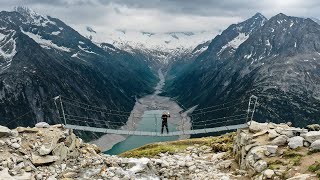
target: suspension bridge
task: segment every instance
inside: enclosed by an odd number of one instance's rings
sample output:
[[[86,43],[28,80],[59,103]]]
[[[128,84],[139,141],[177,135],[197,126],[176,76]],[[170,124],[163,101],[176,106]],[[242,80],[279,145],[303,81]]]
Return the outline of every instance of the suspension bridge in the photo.
[[[58,96],[54,98],[54,103],[61,120],[66,128],[77,130],[111,134],[145,136],[169,136],[190,135],[210,133],[224,131],[239,129],[248,127],[253,118],[257,103],[257,97],[253,95],[247,100],[236,100],[229,102],[195,110],[186,116],[182,116],[182,113],[172,114],[168,121],[173,121],[177,123],[177,129],[168,133],[161,133],[161,114],[153,114],[135,113],[95,106],[67,98],[62,96]],[[150,129],[140,129],[137,127],[142,118],[148,118],[149,120],[154,122],[154,128]]]

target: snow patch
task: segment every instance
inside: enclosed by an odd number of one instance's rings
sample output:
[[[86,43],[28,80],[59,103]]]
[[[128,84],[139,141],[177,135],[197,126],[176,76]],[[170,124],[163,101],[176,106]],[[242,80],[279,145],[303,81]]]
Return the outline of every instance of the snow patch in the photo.
[[[267,46],[271,46],[269,39],[267,41],[266,39],[266,44]]]
[[[87,53],[94,54],[98,54],[94,52],[92,51],[90,51],[86,48],[82,48],[79,44],[78,47],[78,48]]]
[[[47,48],[47,49],[51,47],[52,48],[62,51],[69,52],[71,51],[70,48],[65,47],[61,46],[59,46],[55,44],[50,40],[43,39],[40,35],[31,33],[30,32],[26,32],[21,29],[21,31],[32,39],[36,42],[43,48]]]
[[[291,21],[290,26],[291,28],[294,24],[294,22]]]
[[[2,34],[2,37],[0,41],[0,58],[3,58],[5,61],[0,64],[1,72],[2,72],[10,67],[12,60],[16,53],[17,53],[16,48],[16,43],[15,39],[13,39],[14,34],[15,36],[15,31],[14,33],[7,35]]]
[[[79,40],[79,44],[86,44],[84,42],[80,41]]]
[[[58,35],[62,32],[58,31],[54,31],[56,32],[53,32],[50,34],[54,35]]]
[[[297,43],[295,41],[294,47],[296,48],[297,47]]]
[[[248,39],[249,35],[245,35],[245,33],[239,33],[239,35],[225,45],[224,45],[218,53],[219,54],[220,54],[228,47],[234,47],[232,48],[237,49],[242,43]]]

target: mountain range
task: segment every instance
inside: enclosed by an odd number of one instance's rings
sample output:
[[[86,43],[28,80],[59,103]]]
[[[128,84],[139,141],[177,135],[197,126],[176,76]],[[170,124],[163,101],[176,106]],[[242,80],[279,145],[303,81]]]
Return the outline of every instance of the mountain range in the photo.
[[[171,97],[188,108],[198,105],[200,109],[236,100],[245,101],[253,94],[259,98],[255,117],[257,121],[292,122],[297,126],[318,122],[319,118],[320,92],[320,25],[313,19],[287,16],[281,13],[268,19],[259,13],[241,23],[233,24],[216,36],[213,32],[171,32],[167,33],[135,32],[120,30],[110,33],[100,32],[89,26],[75,30],[58,19],[49,16],[41,15],[27,8],[19,7],[12,12],[0,11],[0,123],[9,123],[10,127],[21,125],[28,126],[40,121],[45,121],[56,124],[59,118],[51,99],[59,94],[81,102],[105,108],[127,111],[131,111],[137,97],[152,93],[158,79],[156,73],[159,68],[167,71],[166,83],[163,95]],[[245,109],[247,105],[230,107],[223,115],[234,115]],[[200,118],[212,118],[221,116],[221,114],[207,114]]]
[[[51,123],[59,123],[59,118],[53,103],[52,98],[60,95],[89,104],[105,108],[126,111],[131,111],[135,103],[135,98],[152,92],[157,80],[155,74],[143,58],[134,56],[127,52],[105,43],[103,47],[98,46],[58,19],[41,15],[27,8],[19,7],[12,12],[8,12],[4,11],[0,12],[0,107],[1,125],[10,122],[9,127],[20,126],[33,126],[36,122],[45,121]]]
[[[288,122],[292,122],[298,126],[303,126],[307,124],[319,122],[320,108],[319,110],[320,96],[320,25],[310,19],[287,16],[281,13],[272,17],[268,20],[259,13],[247,20],[238,24],[233,24],[213,39],[207,49],[193,60],[188,63],[177,75],[175,72],[170,72],[171,76],[168,77],[167,94],[188,107],[199,104],[198,108],[208,107],[234,100],[246,100],[252,95],[256,95],[259,99],[255,118],[260,121]],[[229,115],[245,109],[246,107],[234,107],[229,109]]]

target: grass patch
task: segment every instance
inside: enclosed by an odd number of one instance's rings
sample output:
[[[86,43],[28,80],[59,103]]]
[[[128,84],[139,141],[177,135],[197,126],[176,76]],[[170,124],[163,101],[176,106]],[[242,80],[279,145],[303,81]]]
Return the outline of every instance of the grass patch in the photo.
[[[285,165],[286,164],[282,161],[278,159],[270,161],[269,160],[268,165],[269,169],[275,170],[281,168],[279,167]]]
[[[192,139],[181,140],[177,141],[165,142],[149,144],[143,146],[132,150],[127,151],[119,155],[119,156],[124,157],[138,157],[136,158],[143,157],[153,157],[159,154],[160,153],[167,153],[172,154],[183,151],[188,147],[197,144],[200,146],[206,145],[207,146],[212,147],[213,152],[219,152],[224,151],[224,152],[232,150],[232,146],[233,140],[235,133],[229,133],[224,135],[215,137],[196,138]]]
[[[309,166],[308,170],[312,172],[315,172],[320,170],[320,164],[317,160],[315,163],[310,166]]]
[[[315,163],[308,167],[308,170],[317,174],[317,177],[320,178],[320,164],[317,160]]]
[[[312,155],[312,154],[320,152],[320,150],[318,149],[316,150],[312,150],[308,151],[307,155],[308,153],[308,155]]]
[[[301,150],[298,148],[294,150],[290,149],[289,149],[285,151],[284,152],[283,157],[287,159],[289,159],[289,160],[292,164],[293,166],[297,166],[301,164],[301,161],[303,154],[302,154],[298,152],[297,151]]]

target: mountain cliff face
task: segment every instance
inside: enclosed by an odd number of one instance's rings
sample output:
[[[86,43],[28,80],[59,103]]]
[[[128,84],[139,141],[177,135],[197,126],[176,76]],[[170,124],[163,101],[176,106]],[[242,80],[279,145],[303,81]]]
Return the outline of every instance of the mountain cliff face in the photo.
[[[282,121],[291,121],[297,125],[301,126],[318,120],[319,116],[319,90],[320,78],[319,74],[320,62],[320,25],[309,19],[290,17],[283,14],[279,14],[267,20],[260,14],[256,14],[255,16],[240,24],[232,25],[215,38],[212,41],[207,50],[200,55],[168,84],[167,89],[169,94],[175,97],[185,105],[190,106],[199,104],[199,108],[213,105],[234,100],[241,100],[246,99],[253,94],[259,97],[259,104],[255,117],[262,122],[268,120],[277,122]]]
[[[101,47],[99,47],[59,20],[48,16],[43,16],[25,8],[18,8],[13,12],[0,11],[0,110],[1,124],[5,124],[11,120],[17,118],[24,113],[29,112],[28,114],[10,123],[9,126],[24,125],[26,126],[35,124],[35,121],[45,121],[51,123],[59,123],[58,118],[53,103],[52,98],[56,96],[61,95],[86,103],[106,108],[130,111],[135,103],[135,96],[151,93],[156,82],[156,78],[142,57],[135,57],[126,52],[107,44]]]

